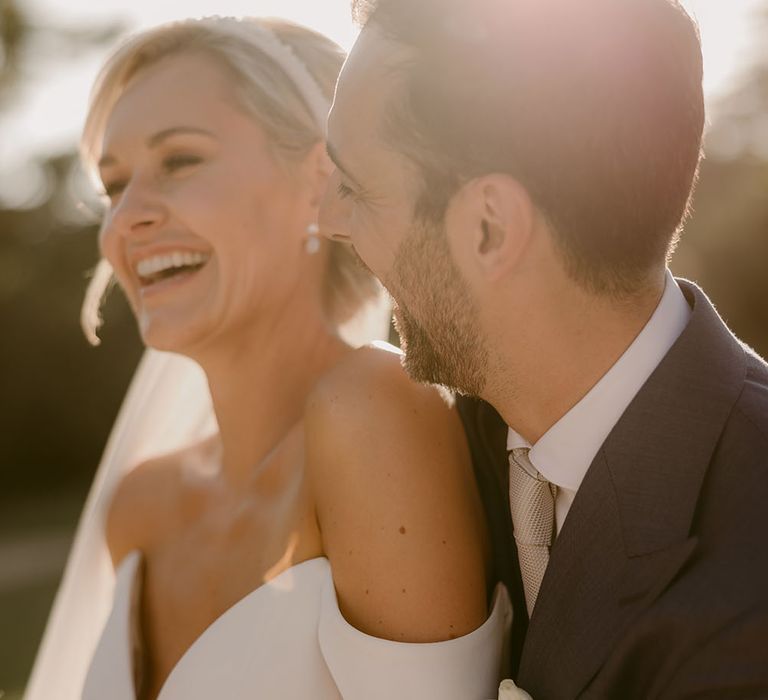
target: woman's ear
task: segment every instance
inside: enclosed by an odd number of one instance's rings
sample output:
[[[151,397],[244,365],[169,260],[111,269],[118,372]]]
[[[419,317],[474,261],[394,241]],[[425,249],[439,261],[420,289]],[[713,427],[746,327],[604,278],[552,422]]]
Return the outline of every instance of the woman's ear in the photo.
[[[474,180],[467,184],[459,205],[464,209],[464,225],[462,257],[469,256],[476,271],[489,281],[495,281],[512,272],[521,260],[534,232],[536,217],[535,207],[526,189],[515,178],[502,174],[491,174]]]
[[[318,141],[311,149],[304,161],[304,172],[309,183],[311,199],[310,203],[313,208],[318,209],[325,195],[331,173],[334,171],[334,166],[327,153],[326,146],[324,141]]]

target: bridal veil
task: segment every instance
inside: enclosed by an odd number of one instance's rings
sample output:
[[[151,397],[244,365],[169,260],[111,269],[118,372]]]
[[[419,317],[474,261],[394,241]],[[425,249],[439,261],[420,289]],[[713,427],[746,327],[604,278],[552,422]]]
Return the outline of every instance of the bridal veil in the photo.
[[[217,429],[205,375],[196,363],[178,355],[147,350],[136,371],[108,441],[80,519],[59,589],[56,595],[25,694],[25,700],[79,700],[86,671],[111,607],[115,578],[104,535],[105,519],[114,490],[124,474],[133,467],[150,457],[169,452],[210,435]],[[355,346],[387,337],[390,313],[389,305],[381,297],[367,305],[341,329],[342,337]]]

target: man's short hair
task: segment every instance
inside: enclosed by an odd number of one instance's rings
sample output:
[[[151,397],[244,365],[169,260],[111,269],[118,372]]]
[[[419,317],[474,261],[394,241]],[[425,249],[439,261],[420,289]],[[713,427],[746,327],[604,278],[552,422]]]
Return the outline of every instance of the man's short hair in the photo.
[[[360,25],[375,27],[407,49],[401,69],[403,83],[393,94],[382,127],[388,143],[418,164],[425,184],[415,214],[441,221],[451,197],[465,181],[494,172],[510,174],[525,186],[537,207],[550,223],[570,274],[589,290],[621,296],[637,290],[672,251],[686,215],[699,164],[704,118],[701,45],[696,25],[677,0],[355,0],[352,11]]]

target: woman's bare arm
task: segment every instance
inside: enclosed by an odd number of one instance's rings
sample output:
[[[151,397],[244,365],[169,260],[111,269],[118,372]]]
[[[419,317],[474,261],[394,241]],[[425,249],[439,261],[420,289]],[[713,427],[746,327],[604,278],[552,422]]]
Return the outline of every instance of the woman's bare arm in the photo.
[[[322,381],[309,400],[306,417],[307,458],[325,551],[330,561],[342,612],[351,625],[371,635],[398,641],[423,642],[444,640],[474,631],[487,617],[486,586],[486,543],[483,516],[461,422],[447,400],[434,388],[416,384],[406,376],[397,354],[371,348],[356,351]]]

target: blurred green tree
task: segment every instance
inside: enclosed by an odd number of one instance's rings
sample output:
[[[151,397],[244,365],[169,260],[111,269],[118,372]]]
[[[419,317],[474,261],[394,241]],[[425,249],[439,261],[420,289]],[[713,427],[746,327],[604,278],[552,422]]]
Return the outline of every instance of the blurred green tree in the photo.
[[[45,55],[58,57],[77,54],[90,48],[102,46],[113,41],[125,29],[121,23],[104,24],[82,27],[62,27],[31,20],[27,12],[23,11],[17,0],[0,0],[0,109],[12,106],[10,100],[23,75],[30,57],[34,54],[38,58]]]
[[[760,160],[768,160],[768,40],[768,3],[755,10],[752,24],[754,33],[751,48],[752,60],[736,79],[733,86],[715,106],[712,117],[713,123],[708,135],[708,142],[712,153],[726,159],[753,157]]]
[[[0,0],[0,108],[4,107],[4,100],[10,87],[15,84],[18,76],[19,50],[26,32],[23,18],[14,0]]]
[[[0,317],[5,336],[0,346],[0,383],[3,399],[0,403],[0,501],[10,501],[23,494],[32,497],[64,489],[82,495],[90,480],[122,395],[141,351],[132,316],[118,294],[110,302],[104,346],[96,351],[87,345],[78,327],[79,308],[86,282],[86,273],[97,261],[95,216],[82,215],[77,206],[78,186],[83,190],[74,147],[70,152],[45,156],[29,166],[41,170],[44,187],[39,198],[16,208],[0,208]],[[117,24],[72,28],[47,25],[33,19],[17,0],[0,0],[0,111],[13,109],[22,92],[32,63],[54,56],[59,60],[111,42],[121,29]]]
[[[97,261],[96,224],[77,212],[77,159],[73,148],[66,153],[44,156],[8,176],[14,179],[37,175],[40,195],[11,207],[0,204],[0,374],[0,557],[7,575],[0,583],[0,619],[4,620],[0,642],[0,696],[19,700],[59,577],[76,518],[126,386],[141,351],[132,316],[118,294],[111,301],[102,350],[89,348],[78,328],[78,313],[88,270]],[[20,0],[0,0],[0,115],[9,113],[23,99],[35,64],[43,59],[62,61],[83,51],[109,43],[119,30],[118,25],[71,28],[46,25],[32,18]]]
[[[694,211],[672,264],[676,273],[700,282],[736,334],[764,356],[768,356],[768,215],[768,2],[764,2],[754,14],[752,60],[713,107],[705,143],[705,158],[693,204]]]

